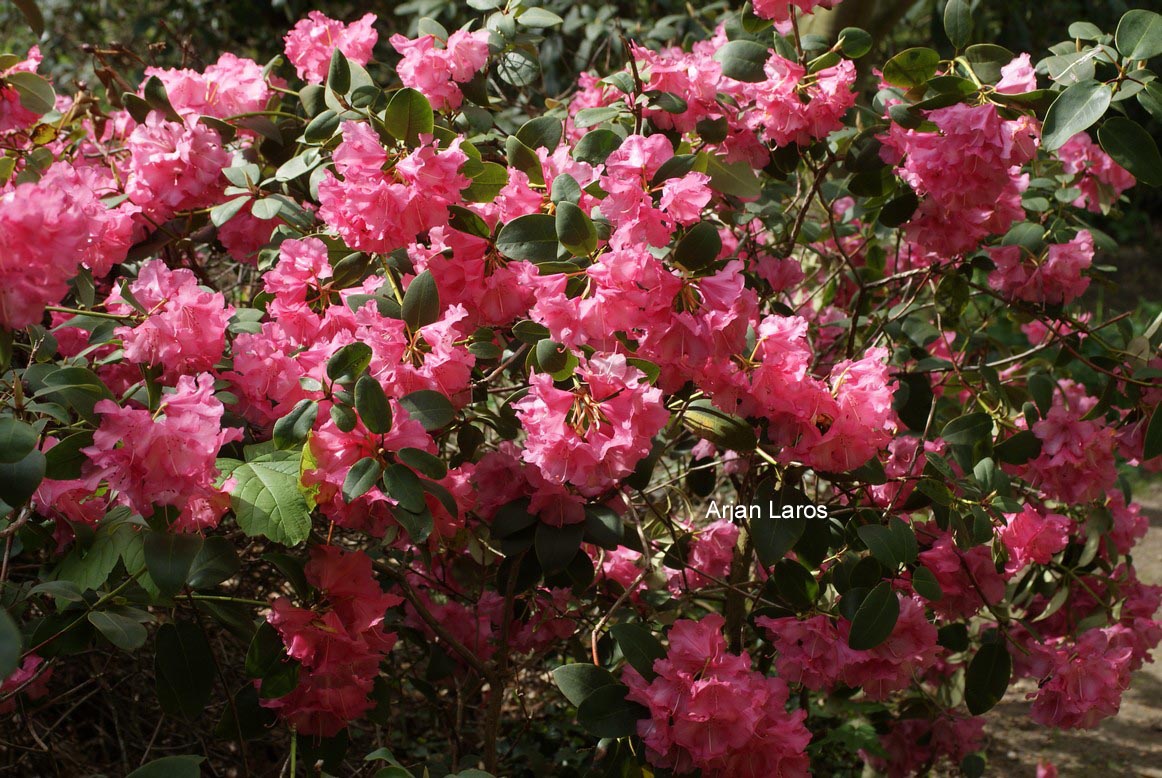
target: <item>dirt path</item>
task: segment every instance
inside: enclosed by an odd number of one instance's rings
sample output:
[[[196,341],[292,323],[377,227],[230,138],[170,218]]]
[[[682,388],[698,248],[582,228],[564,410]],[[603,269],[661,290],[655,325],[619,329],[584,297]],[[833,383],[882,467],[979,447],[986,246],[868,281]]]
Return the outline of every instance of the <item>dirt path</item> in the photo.
[[[1162,778],[1162,649],[1156,649],[1154,663],[1148,663],[1135,675],[1123,699],[1119,714],[1093,730],[1055,731],[1040,727],[1028,718],[1024,695],[1034,687],[1029,683],[1012,687],[1005,699],[989,717],[985,732],[989,738],[989,775],[1019,778],[1034,777],[1039,758],[1056,763],[1060,776],[1130,776],[1146,778]],[[1139,486],[1134,496],[1150,517],[1151,529],[1135,549],[1134,559],[1141,581],[1162,585],[1162,480],[1155,479],[1152,483]]]

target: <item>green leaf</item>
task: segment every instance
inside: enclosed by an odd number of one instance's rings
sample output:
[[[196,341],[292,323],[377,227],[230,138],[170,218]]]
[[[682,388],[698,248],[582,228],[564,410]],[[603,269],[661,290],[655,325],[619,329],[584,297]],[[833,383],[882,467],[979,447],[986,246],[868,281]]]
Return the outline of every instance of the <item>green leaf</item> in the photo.
[[[848,643],[852,649],[867,650],[875,647],[883,642],[891,635],[899,615],[899,601],[889,581],[881,581],[867,595],[860,604],[852,619]]]
[[[838,41],[843,55],[850,59],[857,59],[863,57],[871,50],[873,43],[871,35],[863,29],[855,27],[848,27],[841,30],[838,37]]]
[[[540,262],[552,261],[556,258],[559,244],[556,229],[556,221],[552,215],[536,213],[521,216],[505,224],[497,237],[496,246],[501,253],[512,259]]]
[[[249,536],[263,535],[273,541],[289,545],[296,545],[306,539],[311,529],[310,509],[299,487],[299,459],[269,461],[257,461],[244,464],[232,472],[237,483],[231,496],[232,506],[239,525]]]
[[[1015,465],[1021,465],[1036,457],[1040,454],[1042,443],[1031,430],[1021,430],[996,445],[994,451],[997,461]]]
[[[472,182],[469,186],[461,191],[462,197],[468,202],[492,202],[506,184],[508,180],[508,173],[506,167],[494,162],[486,162],[478,163],[479,167],[469,171],[471,160],[464,167],[464,174],[468,176]]]
[[[973,27],[973,22],[970,5],[966,0],[948,0],[944,10],[943,21],[945,31],[950,41],[957,50],[965,47],[971,38]]]
[[[590,218],[581,208],[569,201],[562,201],[557,204],[555,219],[555,234],[560,243],[575,256],[587,256],[597,249],[597,235],[596,230]]]
[[[496,72],[502,81],[516,87],[523,87],[533,84],[540,75],[540,64],[538,59],[532,54],[522,49],[512,49],[502,54],[497,62]]]
[[[1012,669],[1012,661],[1004,643],[991,643],[982,646],[970,662],[965,678],[965,703],[972,715],[980,715],[994,707],[1003,697],[1010,681]]]
[[[44,33],[44,18],[35,0],[13,0],[14,5],[20,10],[26,21],[33,32],[38,38]]]
[[[240,569],[240,562],[233,543],[224,536],[213,536],[205,538],[201,549],[194,558],[191,564],[187,580],[190,586],[196,588],[209,588],[217,585],[236,575]]]
[[[710,179],[709,184],[711,188],[723,194],[734,196],[746,200],[756,199],[762,195],[762,186],[753,169],[748,163],[742,161],[729,163],[714,155],[707,155],[706,160],[706,172]]]
[[[0,464],[13,464],[21,461],[32,451],[36,448],[38,436],[35,430],[29,425],[6,415],[0,418]]]
[[[703,221],[692,226],[678,242],[674,250],[673,257],[675,262],[688,270],[695,271],[699,270],[717,259],[722,249],[722,242],[716,226],[710,222]]]
[[[532,28],[544,28],[559,25],[564,21],[560,16],[545,9],[537,7],[528,7],[516,17],[516,21],[521,25]]]
[[[603,164],[610,154],[619,147],[622,141],[621,137],[609,129],[596,129],[583,136],[574,146],[571,153],[574,159],[593,165]]]
[[[712,58],[722,65],[722,75],[743,82],[760,82],[766,79],[764,67],[771,53],[769,49],[761,44],[745,40],[736,40],[719,47]]]
[[[25,454],[20,461],[12,463],[0,463],[0,501],[13,508],[21,506],[34,494],[43,480],[46,470],[46,456],[38,450],[34,449]]]
[[[366,370],[372,358],[373,354],[371,347],[365,343],[357,341],[346,345],[339,349],[328,361],[326,367],[327,376],[333,381],[344,383],[353,381]]]
[[[883,69],[884,80],[892,85],[908,88],[917,87],[926,82],[936,74],[940,60],[940,54],[931,48],[914,47],[904,50],[887,61]]]
[[[439,457],[417,448],[406,447],[399,450],[396,455],[399,460],[416,471],[431,479],[438,480],[444,478],[447,474],[447,465]]]
[[[388,132],[394,137],[405,142],[410,148],[419,144],[419,135],[432,133],[434,128],[434,114],[430,103],[424,95],[412,88],[403,88],[394,93],[388,103],[384,117],[384,124]]]
[[[7,75],[4,79],[7,83],[16,89],[21,105],[27,110],[39,116],[46,114],[54,109],[55,93],[50,83],[42,77],[34,73],[28,72],[15,72]]]
[[[89,622],[101,632],[104,637],[117,647],[128,652],[134,651],[142,646],[147,638],[147,632],[143,625],[136,620],[120,613],[109,611],[93,611],[88,614],[87,618]]]
[[[818,596],[819,588],[818,583],[808,569],[801,563],[791,559],[783,558],[776,563],[772,572],[772,577],[776,588],[782,598],[798,611],[806,611],[812,608]]]
[[[573,116],[573,123],[576,128],[582,129],[609,121],[616,118],[622,114],[622,109],[617,106],[601,106],[603,107],[585,108],[580,110]]]
[[[382,477],[385,492],[399,503],[400,507],[412,513],[418,513],[426,508],[425,495],[420,479],[414,472],[404,465],[396,463],[388,466],[383,470]]]
[[[288,448],[300,445],[305,441],[316,420],[318,412],[318,405],[316,401],[309,399],[303,399],[296,404],[288,414],[275,422],[273,429],[273,441],[278,448]]]
[[[590,694],[578,707],[578,722],[592,735],[602,738],[615,738],[626,737],[636,734],[636,727],[638,720],[649,715],[648,709],[625,698],[629,688],[621,684],[600,687]]]
[[[485,239],[490,237],[491,231],[486,222],[474,212],[461,206],[453,205],[448,207],[450,216],[449,224],[453,229]]]
[[[912,573],[912,581],[913,589],[921,596],[930,601],[940,601],[943,597],[943,592],[935,576],[931,570],[923,566],[917,566]]]
[[[1136,96],[1139,103],[1155,120],[1162,120],[1162,85],[1156,81],[1152,81],[1146,85]]]
[[[490,530],[491,536],[495,538],[505,538],[514,535],[538,522],[538,517],[529,511],[529,504],[527,500],[522,499],[507,503],[498,508],[494,516]]]
[[[390,431],[392,424],[392,414],[389,401],[378,379],[369,374],[360,377],[355,386],[355,407],[366,428],[373,434],[385,434]]]
[[[992,418],[985,412],[975,412],[954,419],[947,423],[943,429],[941,435],[946,442],[952,445],[972,445],[990,436],[993,424]]]
[[[155,531],[146,533],[144,537],[143,547],[146,567],[151,578],[163,595],[170,596],[177,592],[186,584],[193,561],[202,549],[203,541],[201,535]]]
[[[309,143],[324,143],[332,138],[339,127],[340,121],[339,115],[331,109],[326,109],[314,116],[304,129],[303,138]]]
[[[623,623],[612,626],[610,631],[626,660],[647,682],[652,681],[656,674],[653,667],[655,661],[665,658],[666,652],[660,641],[645,627],[638,624]]]
[[[582,189],[573,176],[563,173],[553,178],[550,194],[550,200],[555,205],[563,201],[567,201],[575,205],[579,203],[583,193]]]
[[[351,81],[351,69],[348,60],[337,45],[334,49],[330,60],[326,82],[328,88],[341,95],[345,95],[350,91]]]
[[[567,524],[557,527],[542,523],[537,525],[534,538],[534,546],[537,558],[543,570],[549,574],[564,570],[579,550],[583,539],[584,523]]]
[[[742,452],[751,451],[757,446],[757,440],[753,427],[743,419],[724,412],[714,407],[709,400],[697,400],[688,405],[682,417],[683,425],[700,437],[709,441],[718,447]]]
[[[420,423],[429,432],[443,428],[453,421],[455,417],[455,410],[448,398],[435,390],[418,390],[399,399],[400,406],[408,412],[410,418]]]
[[[1115,31],[1115,43],[1118,50],[1122,55],[1132,60],[1147,60],[1162,53],[1162,15],[1143,9],[1135,9],[1124,13]]]
[[[522,144],[531,149],[542,147],[551,153],[557,148],[563,136],[563,126],[561,120],[550,116],[541,116],[529,120],[517,131],[516,136]]]
[[[23,649],[23,638],[20,629],[7,610],[0,608],[0,677],[8,678],[19,666]]]
[[[440,314],[440,301],[435,280],[430,271],[425,270],[414,278],[410,283],[404,295],[402,305],[402,315],[405,322],[413,331],[427,325],[438,321]]]
[[[1112,101],[1111,89],[1103,83],[1093,80],[1087,80],[1071,85],[1060,93],[1048,110],[1043,124],[1042,147],[1048,151],[1055,151],[1076,134],[1089,128],[1102,117]]]
[[[911,528],[899,518],[892,516],[887,526],[874,524],[858,527],[857,533],[874,557],[881,562],[891,571],[902,565],[910,564],[915,561],[918,551],[917,541]]]
[[[1106,120],[1098,130],[1098,137],[1101,147],[1119,164],[1136,177],[1138,181],[1149,186],[1162,186],[1162,156],[1153,137],[1137,123],[1127,118],[1115,116]]]
[[[606,506],[598,504],[590,504],[585,507],[584,540],[609,550],[617,549],[621,542],[623,530],[621,517],[611,509]]]
[[[382,470],[380,462],[375,457],[363,457],[352,465],[345,478],[342,488],[342,496],[346,502],[350,503],[362,496],[379,480]]]
[[[603,687],[619,685],[615,677],[607,670],[593,664],[583,663],[576,663],[559,666],[551,672],[554,682],[571,704],[578,706],[595,691]]]
[[[1146,431],[1143,444],[1143,460],[1149,460],[1162,454],[1162,405],[1156,405]]]
[[[187,622],[164,624],[158,629],[155,640],[156,650],[154,666],[158,699],[163,710],[168,714],[193,719],[203,711],[211,696],[216,678],[216,665],[210,645],[200,627]]]
[[[200,778],[201,774],[200,765],[205,759],[200,756],[185,755],[181,756],[169,756],[149,762],[130,773],[126,778]]]

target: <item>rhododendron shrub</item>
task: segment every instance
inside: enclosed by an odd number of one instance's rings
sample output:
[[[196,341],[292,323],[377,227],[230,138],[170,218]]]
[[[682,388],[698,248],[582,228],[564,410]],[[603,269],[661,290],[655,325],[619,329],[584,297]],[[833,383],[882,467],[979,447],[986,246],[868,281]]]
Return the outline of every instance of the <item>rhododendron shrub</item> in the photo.
[[[535,89],[537,30],[562,22],[555,14],[514,1],[453,32],[425,19],[410,38],[371,15],[334,20],[315,10],[292,27],[269,67],[226,52],[203,69],[146,69],[134,90],[55,97],[36,50],[4,58],[0,76],[0,568],[0,710],[38,711],[78,654],[148,649],[161,713],[197,728],[200,739],[259,740],[337,775],[353,773],[363,754],[389,761],[392,775],[544,772],[545,758],[573,773],[745,776],[925,772],[941,761],[979,776],[987,714],[1002,698],[1027,697],[1031,721],[1050,728],[1088,728],[1117,713],[1121,696],[1162,637],[1162,587],[1138,580],[1132,556],[1147,527],[1126,476],[1162,463],[1160,319],[1090,306],[1112,242],[1100,222],[1135,184],[1162,185],[1156,141],[1112,102],[1158,113],[1158,89],[1145,63],[1162,52],[1162,16],[1132,10],[1113,35],[1067,43],[1046,60],[969,40],[966,3],[949,2],[949,53],[919,47],[857,69],[872,40],[852,27],[831,41],[800,33],[803,16],[837,2],[771,0],[732,10],[689,47],[626,41],[626,66],[584,75],[568,97],[546,101]]]

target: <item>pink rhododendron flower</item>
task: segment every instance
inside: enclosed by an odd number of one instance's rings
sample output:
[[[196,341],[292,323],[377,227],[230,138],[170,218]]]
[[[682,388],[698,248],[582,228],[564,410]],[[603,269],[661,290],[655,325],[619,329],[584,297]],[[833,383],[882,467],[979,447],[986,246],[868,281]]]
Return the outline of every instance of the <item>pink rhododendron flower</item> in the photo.
[[[735,548],[739,535],[739,528],[725,518],[713,522],[697,530],[686,564],[682,569],[670,572],[668,583],[671,592],[678,596],[684,590],[695,590],[712,585],[714,579],[721,581],[728,577]]]
[[[1091,266],[1094,252],[1093,238],[1089,231],[1083,229],[1068,244],[1050,244],[1044,257],[1029,258],[1025,249],[1017,245],[992,247],[989,254],[998,268],[989,275],[989,285],[1012,298],[1037,303],[1060,304],[1072,302],[1088,288],[1090,280],[1081,273]]]
[[[1082,418],[1096,400],[1089,398],[1089,402],[1071,407],[1056,402],[1043,419],[1036,422],[1032,428],[1034,435],[1043,442],[1040,454],[1025,465],[1022,471],[1025,478],[1051,498],[1070,503],[1079,503],[1095,499],[1111,488],[1117,478],[1114,456],[1114,432],[1099,419],[1083,421]]]
[[[310,11],[306,18],[299,20],[285,38],[285,52],[289,61],[295,66],[298,76],[309,83],[321,83],[325,81],[333,52],[338,48],[347,59],[359,65],[366,65],[371,58],[378,34],[373,27],[378,17],[370,12],[348,25],[328,17],[319,11]]]
[[[213,394],[213,378],[207,374],[196,376],[180,376],[174,393],[163,395],[158,414],[129,406],[121,407],[110,400],[100,400],[93,409],[101,418],[92,445],[81,450],[90,460],[89,475],[95,481],[105,481],[116,491],[118,500],[144,516],[153,515],[155,506],[174,506],[181,511],[174,528],[187,530],[215,527],[229,504],[229,495],[215,486],[220,476],[215,462],[223,444],[242,439],[241,429],[222,426],[223,405]]]
[[[1107,628],[1089,630],[1073,645],[1064,644],[1041,649],[1048,660],[1048,672],[1038,690],[1027,697],[1034,700],[1029,714],[1033,720],[1043,725],[1066,729],[1094,727],[1100,720],[1117,713],[1122,694],[1129,684],[1133,651],[1129,644],[1121,639],[1127,627],[1115,625]]]
[[[216,131],[202,124],[189,126],[165,120],[154,112],[148,116],[145,123],[137,126],[125,141],[130,154],[125,190],[131,201],[156,220],[164,221],[178,211],[204,207],[212,204],[220,192],[223,180],[221,170],[229,165],[229,156],[221,145],[221,139]]]
[[[1065,172],[1080,177],[1075,184],[1082,192],[1072,203],[1075,207],[1085,208],[1096,213],[1104,212],[1128,189],[1136,183],[1135,177],[1117,163],[1083,131],[1073,136],[1054,153],[1062,162]]]
[[[24,107],[21,101],[19,91],[13,86],[6,84],[0,88],[0,136],[23,131],[35,125],[41,116]],[[43,59],[39,47],[34,45],[29,49],[27,58],[12,65],[6,69],[0,71],[0,79],[14,73],[23,72],[35,73]]]
[[[0,682],[0,696],[9,698],[0,702],[0,714],[7,714],[16,709],[18,702],[15,697],[7,697],[19,690],[28,700],[39,700],[48,694],[48,682],[53,674],[53,668],[42,668],[44,661],[38,654],[31,653],[24,657],[19,667]]]
[[[934,610],[951,618],[962,618],[974,615],[987,605],[995,604],[1001,600],[1005,591],[1005,582],[996,570],[988,546],[976,546],[967,550],[958,549],[950,534],[945,534],[919,555],[920,562],[933,573],[943,593],[942,598],[930,604]]]
[[[187,269],[170,270],[162,260],[153,260],[143,265],[136,280],[127,285],[133,296],[148,313],[144,320],[134,326],[119,326],[115,330],[123,345],[126,359],[135,363],[161,368],[164,379],[172,383],[180,375],[191,375],[208,371],[221,359],[225,348],[226,328],[234,311],[233,307],[226,304],[222,294],[199,287],[195,274]],[[135,311],[116,291],[107,304],[109,311],[128,315]]]
[[[201,73],[188,69],[170,69],[146,68],[145,77],[157,77],[165,87],[171,105],[193,125],[201,115],[224,119],[245,113],[252,113],[264,110],[272,93],[260,66],[252,60],[238,57],[230,53],[223,53],[215,64],[209,66]]]
[[[667,422],[669,414],[661,402],[661,391],[644,383],[645,375],[638,369],[628,365],[623,355],[591,356],[576,371],[582,384],[575,392],[554,388],[552,377],[544,372],[530,376],[531,392],[513,406],[528,436],[522,456],[526,462],[537,465],[548,479],[574,486],[583,495],[596,496],[632,472],[638,461],[649,453],[652,438]]]
[[[999,539],[1010,553],[1005,570],[1007,575],[1012,575],[1032,563],[1047,564],[1055,554],[1066,547],[1072,523],[1067,517],[1053,513],[1042,513],[1028,504],[1021,513],[1008,516],[1008,525],[999,533]]]
[[[813,74],[809,87],[803,84],[806,74],[804,67],[773,52],[764,67],[767,80],[744,86],[744,94],[754,102],[755,110],[748,113],[749,126],[760,133],[763,138],[781,147],[794,143],[804,146],[840,128],[842,115],[855,104],[856,95],[852,87],[856,76],[854,64],[847,60]]]
[[[305,569],[306,581],[322,591],[326,605],[311,610],[295,607],[283,596],[275,601],[267,621],[277,629],[290,657],[301,664],[298,686],[289,694],[272,699],[260,699],[262,706],[275,710],[302,733],[327,737],[334,735],[375,705],[368,697],[378,673],[380,660],[394,645],[397,636],[383,629],[385,611],[402,603],[403,598],[382,591],[373,574],[371,559],[361,551],[347,552],[332,546],[314,546]]]
[[[488,58],[488,35],[486,31],[473,31],[457,30],[451,34],[446,42],[440,42],[431,34],[412,40],[398,33],[392,36],[389,43],[404,57],[396,69],[403,84],[423,93],[437,110],[458,108],[463,96],[459,85],[469,81],[486,65]]]
[[[1037,88],[1035,71],[1029,53],[1022,53],[1000,69],[1001,78],[996,85],[996,91],[1005,94],[1018,94],[1033,91]]]
[[[721,631],[725,619],[712,613],[698,621],[678,620],[669,632],[670,646],[666,658],[654,661],[655,678],[648,682],[635,670],[627,665],[622,678],[631,690],[626,698],[649,707],[650,718],[638,722],[638,733],[646,744],[648,761],[655,766],[669,768],[681,773],[699,770],[708,778],[755,778],[772,775],[789,777],[809,775],[805,748],[811,737],[804,725],[806,710],[786,711],[789,692],[782,679],[767,677],[750,669],[751,661],[745,652],[738,656],[729,653]]]
[[[981,748],[984,741],[984,718],[947,714],[931,720],[922,718],[904,718],[893,722],[888,732],[880,739],[887,756],[865,755],[871,765],[891,778],[904,778],[929,772],[934,764],[943,758],[956,765],[967,755]]]

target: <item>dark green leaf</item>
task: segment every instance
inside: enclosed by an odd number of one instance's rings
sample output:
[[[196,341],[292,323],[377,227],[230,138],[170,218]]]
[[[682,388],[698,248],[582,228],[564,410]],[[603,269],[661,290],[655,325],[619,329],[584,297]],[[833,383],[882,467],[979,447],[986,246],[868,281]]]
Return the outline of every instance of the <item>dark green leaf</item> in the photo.
[[[703,221],[692,226],[679,241],[674,249],[673,258],[675,262],[688,270],[696,271],[716,260],[722,249],[722,242],[716,226],[710,222]]]
[[[505,224],[498,235],[496,244],[499,251],[509,258],[534,262],[552,261],[556,258],[559,244],[554,216],[537,213],[521,216]]]
[[[23,639],[20,629],[7,610],[0,608],[0,677],[8,678],[19,666],[23,649]]]
[[[798,611],[802,612],[812,608],[819,592],[819,586],[813,575],[800,563],[791,559],[783,558],[776,563],[772,572],[772,577],[779,595]]]
[[[866,55],[871,49],[873,42],[871,35],[863,29],[855,27],[847,27],[840,31],[838,39],[842,52],[848,59],[857,59]]]
[[[762,193],[762,186],[753,169],[748,163],[741,161],[728,163],[714,155],[708,155],[706,159],[706,172],[710,178],[709,184],[712,189],[721,193],[747,200],[757,199]]]
[[[613,626],[610,630],[627,662],[649,682],[657,675],[653,668],[654,662],[665,658],[666,652],[660,641],[645,627],[639,624],[622,623]]]
[[[382,477],[385,492],[399,503],[403,509],[413,513],[419,513],[426,508],[425,494],[420,479],[414,472],[404,465],[396,463],[388,466],[383,470]]]
[[[965,703],[972,715],[980,715],[994,707],[1003,697],[1008,687],[1012,669],[1011,657],[1003,643],[991,643],[982,646],[970,662],[965,678]]]
[[[1120,20],[1115,33],[1115,43],[1119,52],[1124,56],[1132,60],[1147,60],[1162,53],[1162,16],[1152,11],[1141,9],[1134,9],[1125,13]]]
[[[392,414],[390,404],[379,380],[368,373],[359,378],[355,386],[355,407],[366,428],[373,434],[385,434],[390,431],[392,424]]]
[[[594,165],[603,164],[610,154],[619,147],[622,141],[620,136],[608,129],[597,129],[588,133],[577,142],[571,152],[574,159]]]
[[[420,423],[426,431],[434,431],[446,426],[455,419],[455,410],[448,398],[435,390],[418,390],[399,399],[399,404],[408,414],[410,418]]]
[[[867,650],[875,647],[883,642],[891,635],[899,614],[899,600],[889,581],[882,581],[873,588],[861,602],[852,619],[848,643],[851,648],[858,650]]]
[[[555,218],[555,232],[557,240],[574,256],[587,256],[597,249],[597,235],[596,230],[590,218],[580,207],[566,200],[558,203]]]
[[[973,22],[970,4],[965,0],[948,0],[943,15],[944,28],[949,40],[957,50],[965,47],[971,38],[973,29]]]
[[[236,575],[240,568],[240,562],[232,542],[223,536],[206,537],[201,549],[193,559],[187,579],[189,585],[195,588],[208,588],[221,583]]]
[[[409,284],[403,298],[402,307],[403,320],[413,330],[438,321],[440,314],[440,300],[435,280],[430,271],[425,270],[414,278]]]
[[[438,480],[447,475],[447,466],[441,458],[420,449],[405,447],[397,452],[397,459],[426,477]]]
[[[600,688],[619,685],[615,677],[607,670],[593,664],[583,663],[576,663],[559,666],[551,672],[554,682],[571,704],[578,706],[595,691]]]
[[[342,489],[342,496],[346,502],[350,503],[367,493],[379,479],[382,469],[380,462],[375,457],[364,457],[353,464],[345,477]]]
[[[1008,464],[1021,465],[1038,456],[1041,450],[1041,440],[1030,430],[1021,430],[996,445],[994,453],[997,460]]]
[[[13,464],[21,461],[36,447],[38,436],[35,430],[29,425],[10,416],[0,417],[0,464]]]
[[[620,545],[622,536],[622,521],[616,512],[606,506],[597,504],[586,505],[585,511],[584,540],[609,550],[614,550]]]
[[[19,71],[7,74],[4,80],[17,91],[21,105],[27,110],[39,116],[48,113],[53,110],[55,101],[55,93],[50,83],[44,78],[34,73]]]
[[[434,128],[434,114],[430,103],[424,95],[414,89],[404,88],[392,95],[385,112],[384,124],[388,132],[394,137],[405,142],[410,148],[419,144],[419,135],[432,133]]]
[[[887,61],[883,69],[884,80],[892,85],[908,88],[916,87],[926,82],[936,74],[940,59],[940,55],[934,49],[916,47],[904,50]]]
[[[1139,182],[1152,186],[1162,186],[1162,156],[1152,136],[1137,123],[1127,118],[1114,116],[1106,120],[1098,130],[1098,136],[1101,146],[1114,160],[1137,178]]]
[[[723,76],[745,82],[759,82],[766,79],[764,67],[771,53],[769,49],[761,44],[745,40],[736,40],[719,47],[714,54],[714,59],[721,64]]]
[[[46,456],[38,450],[32,449],[20,461],[13,463],[0,463],[0,500],[13,508],[22,506],[36,491],[43,479],[46,471]]]
[[[982,412],[975,412],[953,419],[945,425],[941,434],[945,441],[952,445],[972,445],[981,440],[988,438],[991,434],[993,422],[989,414]]]
[[[36,0],[13,0],[14,3],[21,12],[32,31],[39,38],[44,32],[44,19]]]
[[[1042,147],[1049,152],[1059,148],[1073,136],[1089,128],[1101,118],[1111,103],[1112,97],[1110,88],[1103,83],[1093,80],[1087,80],[1072,85],[1060,93],[1048,110],[1043,124]]]
[[[288,448],[302,444],[306,439],[316,421],[318,412],[318,404],[312,399],[303,399],[296,404],[288,414],[275,422],[273,429],[273,441],[278,448]]]
[[[185,621],[162,625],[156,635],[155,673],[157,693],[162,709],[168,714],[192,719],[202,712],[211,696],[216,678],[216,666],[211,648],[201,628]]]
[[[753,450],[757,444],[754,428],[744,420],[713,407],[709,400],[700,400],[690,403],[682,417],[683,424],[698,436],[722,448],[743,452]]]
[[[541,116],[528,121],[517,131],[516,136],[524,145],[531,149],[544,148],[550,152],[554,151],[561,141],[563,134],[562,122],[558,118],[547,116]]]
[[[344,383],[353,381],[365,371],[370,363],[373,355],[372,348],[365,343],[357,341],[344,346],[331,356],[326,365],[326,371],[329,378],[334,381]]]
[[[107,639],[115,646],[129,652],[134,651],[142,646],[147,638],[147,631],[138,621],[122,614],[110,611],[93,611],[88,614],[87,619]]]
[[[163,595],[169,596],[174,594],[186,584],[193,562],[203,547],[203,540],[201,536],[193,534],[154,531],[145,534],[143,546],[146,567],[151,578]]]
[[[1162,405],[1156,405],[1146,431],[1143,444],[1143,460],[1149,460],[1162,454],[1162,409]]]
[[[578,721],[592,735],[602,738],[616,738],[625,737],[635,734],[638,719],[649,716],[648,709],[636,703],[627,700],[628,687],[621,684],[596,688],[578,707]]]
[[[537,559],[545,572],[550,574],[564,570],[579,550],[582,542],[584,531],[584,523],[567,524],[557,527],[543,523],[537,525],[534,538],[534,546]]]
[[[912,573],[912,579],[913,589],[921,596],[930,601],[937,601],[943,598],[943,592],[937,580],[931,570],[923,566],[917,566]]]
[[[326,86],[338,94],[344,95],[350,90],[351,82],[351,71],[349,61],[337,45],[333,50],[329,65]]]
[[[450,216],[449,224],[453,229],[486,239],[490,237],[491,231],[486,222],[474,212],[461,206],[453,205],[448,208]]]

